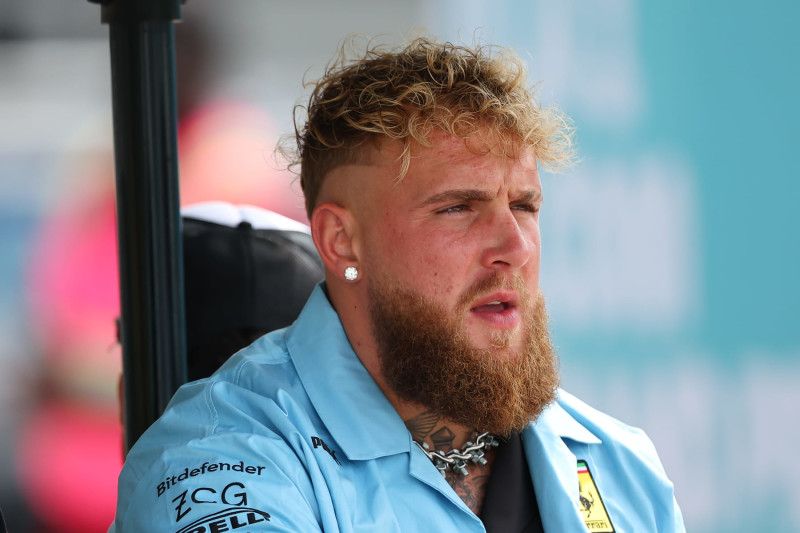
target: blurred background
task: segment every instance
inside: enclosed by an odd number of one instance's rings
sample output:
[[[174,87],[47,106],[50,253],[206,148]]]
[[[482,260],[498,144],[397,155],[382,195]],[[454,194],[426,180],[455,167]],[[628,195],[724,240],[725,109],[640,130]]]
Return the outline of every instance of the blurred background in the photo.
[[[510,46],[525,58],[544,102],[557,104],[575,119],[582,163],[563,175],[544,175],[543,280],[567,389],[599,408],[648,431],[672,480],[690,532],[796,531],[800,516],[797,498],[800,390],[800,245],[798,145],[800,138],[800,35],[796,28],[800,5],[791,1],[677,0],[671,2],[494,0],[322,1],[188,0],[177,30],[180,111],[179,141],[182,204],[211,199],[256,204],[304,221],[299,190],[271,158],[278,136],[292,131],[292,107],[306,93],[301,80],[317,77],[343,37],[355,32],[393,42],[422,33],[457,42],[485,41]],[[7,0],[0,4],[0,415],[0,503],[12,532],[101,532],[111,522],[122,446],[115,388],[122,361],[113,323],[118,312],[108,36],[97,6],[82,0]]]

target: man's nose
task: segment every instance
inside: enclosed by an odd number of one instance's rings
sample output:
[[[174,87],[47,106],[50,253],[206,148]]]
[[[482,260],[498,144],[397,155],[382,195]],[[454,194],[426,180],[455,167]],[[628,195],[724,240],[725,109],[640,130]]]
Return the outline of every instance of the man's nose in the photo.
[[[501,212],[493,214],[487,228],[487,240],[490,244],[485,251],[484,262],[485,266],[493,268],[509,268],[514,269],[522,267],[529,260],[538,240],[535,235],[529,234],[534,230],[527,227],[523,228],[511,210],[505,210]],[[537,232],[539,226],[532,226]]]

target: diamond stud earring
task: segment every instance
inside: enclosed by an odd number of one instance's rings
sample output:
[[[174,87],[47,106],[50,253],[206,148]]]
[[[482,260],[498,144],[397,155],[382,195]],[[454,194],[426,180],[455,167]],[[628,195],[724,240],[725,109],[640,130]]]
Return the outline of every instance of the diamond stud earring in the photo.
[[[359,273],[357,268],[353,266],[350,266],[344,269],[344,276],[346,280],[351,281],[355,281],[357,278]]]

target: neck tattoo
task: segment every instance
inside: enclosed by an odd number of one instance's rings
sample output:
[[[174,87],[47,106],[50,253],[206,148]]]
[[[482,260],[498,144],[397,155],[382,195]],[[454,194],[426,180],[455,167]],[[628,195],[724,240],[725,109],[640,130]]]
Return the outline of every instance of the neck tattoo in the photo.
[[[451,471],[456,472],[466,477],[469,473],[466,467],[468,461],[477,464],[484,465],[488,463],[484,456],[486,451],[499,446],[499,438],[486,432],[480,434],[474,433],[473,436],[474,442],[470,441],[466,442],[462,449],[453,449],[447,452],[439,451],[431,451],[429,445],[425,442],[414,441],[431,461],[440,473],[445,476],[446,472]]]

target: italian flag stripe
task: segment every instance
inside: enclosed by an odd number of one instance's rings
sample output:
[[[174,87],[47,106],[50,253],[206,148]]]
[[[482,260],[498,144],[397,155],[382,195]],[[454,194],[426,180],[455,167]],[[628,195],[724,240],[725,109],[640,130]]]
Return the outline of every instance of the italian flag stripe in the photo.
[[[577,465],[578,467],[578,473],[587,473],[588,469],[586,463],[583,461],[578,461]]]

